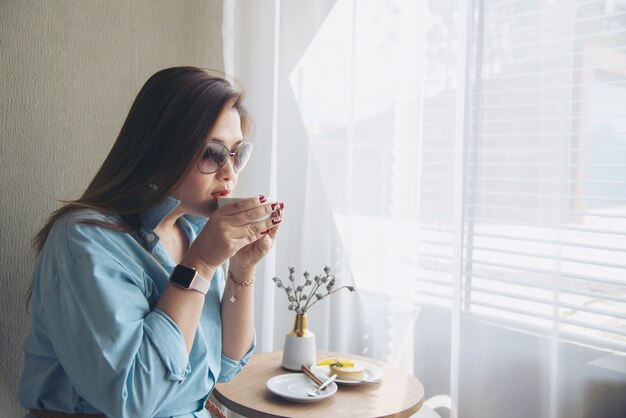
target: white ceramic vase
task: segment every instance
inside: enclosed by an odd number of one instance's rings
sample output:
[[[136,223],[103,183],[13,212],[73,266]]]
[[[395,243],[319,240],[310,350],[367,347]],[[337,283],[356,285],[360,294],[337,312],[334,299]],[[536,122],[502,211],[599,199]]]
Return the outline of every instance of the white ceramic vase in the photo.
[[[309,366],[316,362],[316,347],[315,334],[311,332],[307,329],[307,314],[296,314],[294,329],[289,333],[285,337],[282,361],[282,367],[289,370],[296,371],[300,371],[303,364]]]

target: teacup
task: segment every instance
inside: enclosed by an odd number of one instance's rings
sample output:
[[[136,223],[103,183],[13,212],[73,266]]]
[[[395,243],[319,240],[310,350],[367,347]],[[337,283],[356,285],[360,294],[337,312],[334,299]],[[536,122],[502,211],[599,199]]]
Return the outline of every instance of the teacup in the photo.
[[[246,198],[234,198],[228,197],[226,198],[219,198],[217,201],[218,208],[220,208],[228,204],[234,203],[241,200],[243,200]],[[271,216],[271,214],[267,214],[265,215],[252,221],[251,222],[251,223],[258,222],[269,219]],[[272,198],[267,198],[267,203],[271,203],[276,202],[276,200]]]

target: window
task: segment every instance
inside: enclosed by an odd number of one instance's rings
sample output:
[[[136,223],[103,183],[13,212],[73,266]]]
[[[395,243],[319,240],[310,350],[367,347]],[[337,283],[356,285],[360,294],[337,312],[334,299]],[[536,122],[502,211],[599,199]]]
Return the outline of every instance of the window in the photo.
[[[525,330],[547,333],[557,332],[562,338],[622,352],[626,351],[626,155],[626,3],[597,1],[485,1],[476,11],[474,38],[470,40],[465,101],[465,127],[462,151],[455,140],[456,89],[458,80],[448,80],[440,69],[444,64],[441,51],[454,48],[453,24],[431,25],[426,37],[440,42],[427,42],[430,57],[424,111],[421,197],[418,302],[450,307],[453,263],[461,261],[463,274],[460,281],[463,311]],[[462,260],[453,259],[454,217],[454,193],[463,193],[463,239]],[[464,153],[463,188],[454,188],[455,152]]]

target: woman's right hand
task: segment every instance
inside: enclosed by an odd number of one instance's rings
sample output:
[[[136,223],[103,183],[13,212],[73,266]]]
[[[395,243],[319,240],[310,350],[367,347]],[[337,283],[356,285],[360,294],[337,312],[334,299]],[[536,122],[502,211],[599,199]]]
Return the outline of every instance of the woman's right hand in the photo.
[[[279,203],[262,203],[266,198],[259,196],[241,200],[224,206],[214,211],[203,229],[190,247],[184,259],[183,264],[187,261],[194,266],[199,260],[207,268],[214,271],[215,269],[245,246],[263,237],[264,234],[278,225],[280,221],[279,214]],[[260,218],[270,213],[270,218],[259,222],[249,223],[254,220]]]

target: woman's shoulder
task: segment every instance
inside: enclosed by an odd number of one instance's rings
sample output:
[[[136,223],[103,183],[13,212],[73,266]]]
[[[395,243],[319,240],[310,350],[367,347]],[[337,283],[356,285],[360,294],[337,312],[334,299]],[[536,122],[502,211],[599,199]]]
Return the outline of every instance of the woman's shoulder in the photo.
[[[111,279],[118,277],[130,278],[144,287],[141,265],[141,258],[136,255],[143,250],[128,230],[122,230],[124,224],[119,217],[107,215],[92,209],[76,209],[63,214],[56,219],[49,232],[41,251],[37,255],[33,277],[33,287],[40,292],[53,289],[58,283],[64,283],[70,286],[81,286],[86,283],[93,283],[87,277],[105,277]],[[51,280],[41,280],[50,276],[55,277]]]
[[[44,248],[51,247],[57,250],[64,248],[71,252],[75,249],[86,249],[91,246],[98,245],[102,245],[108,241],[112,241],[122,239],[129,235],[124,229],[122,219],[117,216],[108,215],[93,209],[83,208],[68,212],[64,214],[55,221],[46,239]]]
[[[53,226],[53,230],[64,231],[67,233],[80,233],[100,231],[103,229],[113,229],[107,227],[110,225],[114,228],[122,225],[122,219],[118,216],[108,215],[94,209],[86,208],[71,210],[58,218]]]

